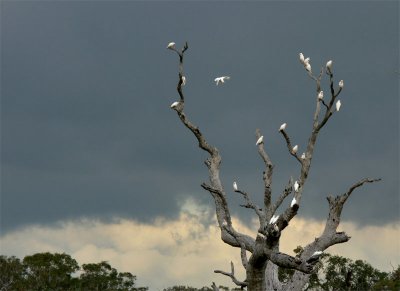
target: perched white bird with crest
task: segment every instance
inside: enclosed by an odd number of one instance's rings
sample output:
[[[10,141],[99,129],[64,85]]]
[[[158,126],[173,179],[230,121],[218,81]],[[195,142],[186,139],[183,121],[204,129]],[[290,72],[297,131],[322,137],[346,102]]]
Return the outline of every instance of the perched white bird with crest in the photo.
[[[259,144],[263,143],[263,136],[262,136],[257,140],[256,145],[261,145]]]
[[[298,149],[298,145],[295,145],[292,149],[292,153],[295,154],[297,153]]]
[[[221,83],[223,83],[226,81],[224,80],[229,80],[230,78],[230,76],[220,76],[222,77],[218,77],[213,80],[215,81],[217,86]]]
[[[322,90],[321,90],[318,95],[318,100],[323,100],[324,94]]]
[[[302,153],[301,158],[303,161],[306,157],[305,153]]]
[[[339,82],[339,87],[342,88],[343,88],[344,84],[344,82],[345,81],[341,80]]]
[[[171,42],[167,45],[167,49],[175,49],[175,42]]]
[[[329,60],[326,64],[326,68],[329,73],[331,73],[333,61],[331,60]]]
[[[178,106],[180,102],[176,101],[177,102],[172,103],[170,107],[173,109],[177,107]]]
[[[273,217],[270,219],[269,224],[273,224],[276,223],[277,219],[278,221],[279,215],[275,216],[274,214]]]
[[[235,180],[233,183],[233,187],[234,191],[237,191],[238,189],[237,183]]]
[[[298,181],[295,181],[294,186],[294,191],[297,192],[298,192],[299,188],[299,184]]]
[[[336,110],[339,111],[341,106],[341,102],[339,99],[336,103]]]
[[[290,207],[293,208],[294,205],[297,205],[297,202],[295,198],[294,197],[291,203]]]
[[[288,124],[284,123],[280,126],[279,131],[281,131],[285,130],[285,129],[287,125]]]

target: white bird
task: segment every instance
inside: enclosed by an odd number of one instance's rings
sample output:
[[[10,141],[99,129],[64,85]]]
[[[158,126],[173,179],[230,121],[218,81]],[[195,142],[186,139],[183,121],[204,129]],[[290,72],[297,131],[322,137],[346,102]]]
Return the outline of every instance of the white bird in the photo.
[[[304,65],[305,65],[309,64],[310,60],[310,57],[309,57],[305,59],[304,60]]]
[[[305,65],[306,70],[311,73],[312,71],[311,65],[308,63]]]
[[[329,73],[331,73],[333,61],[331,60],[329,60],[326,64],[326,68]]]
[[[318,100],[322,100],[324,96],[324,94],[322,90],[321,90],[318,95]]]
[[[285,130],[285,129],[287,125],[288,124],[284,123],[280,126],[279,131],[281,131]]]
[[[228,80],[231,78],[228,76],[220,76],[222,77],[218,77],[213,80],[215,81],[217,86],[221,83],[223,83],[226,81],[224,80]]]
[[[186,77],[184,76],[182,76],[181,80],[182,78],[182,86],[185,86],[186,82]]]
[[[177,101],[177,102],[172,103],[170,107],[174,109],[175,108],[179,105],[180,102]]]
[[[305,153],[302,153],[301,158],[303,160],[306,158]]]
[[[344,84],[344,82],[345,81],[341,80],[339,82],[339,87],[342,88],[343,88]]]
[[[233,182],[233,187],[234,191],[237,191],[238,189],[237,182],[235,182],[237,181]]]
[[[175,42],[171,42],[167,45],[167,49],[175,49]]]
[[[263,143],[263,136],[262,136],[257,140],[256,145],[261,145],[259,144]]]
[[[324,252],[320,251],[316,251],[316,253],[315,251],[309,259],[308,258],[306,262],[311,264],[316,263],[319,259],[319,258],[322,254]]]
[[[298,145],[295,145],[292,149],[292,153],[295,154],[297,153],[298,149]]]
[[[339,111],[341,106],[341,102],[339,99],[336,103],[336,110]]]
[[[297,204],[297,202],[295,198],[294,197],[291,203],[290,207],[293,208],[293,206]]]
[[[301,63],[304,64],[304,60],[305,60],[303,53],[299,53],[299,58]]]
[[[298,181],[295,181],[294,188],[295,192],[298,192],[299,188],[299,184]]]
[[[273,217],[270,219],[269,224],[273,224],[278,220],[279,216],[280,215],[275,216],[274,214]]]

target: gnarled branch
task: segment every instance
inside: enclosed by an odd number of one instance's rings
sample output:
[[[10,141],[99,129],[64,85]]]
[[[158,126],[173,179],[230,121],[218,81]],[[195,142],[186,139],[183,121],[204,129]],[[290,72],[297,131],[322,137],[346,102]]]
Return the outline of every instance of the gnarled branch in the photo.
[[[247,282],[243,282],[236,279],[234,272],[234,265],[232,261],[231,264],[231,271],[230,273],[220,270],[215,270],[214,273],[218,273],[222,274],[231,278],[233,282],[234,283],[238,286],[242,287],[246,287],[248,285]]]

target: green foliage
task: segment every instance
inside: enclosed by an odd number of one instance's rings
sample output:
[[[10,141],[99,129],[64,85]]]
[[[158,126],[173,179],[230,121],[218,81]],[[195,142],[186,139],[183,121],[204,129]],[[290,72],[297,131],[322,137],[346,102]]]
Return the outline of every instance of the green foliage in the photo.
[[[212,288],[208,287],[203,287],[199,289],[197,288],[187,286],[179,285],[181,286],[177,286],[169,287],[163,290],[164,291],[212,291]]]
[[[45,253],[40,253],[25,257],[22,262],[17,257],[12,257],[0,256],[0,282],[1,290],[17,290],[21,290],[81,291],[85,290],[120,291],[145,291],[149,288],[143,287],[135,287],[136,276],[128,272],[119,272],[105,261],[98,263],[84,264],[81,269],[75,259],[65,253],[61,254],[52,254],[47,252]],[[81,273],[79,277],[72,276],[80,269]]]
[[[353,261],[353,260],[343,257],[334,255],[324,254],[314,268],[314,273],[310,275],[309,281],[305,290],[323,290],[327,291],[354,290],[396,290],[400,290],[400,266],[390,274],[378,270],[374,268],[367,262],[360,260]],[[290,279],[294,272],[294,270],[279,268],[278,276],[282,282],[286,282]],[[297,247],[294,252],[299,256],[300,256],[303,250],[301,247]]]

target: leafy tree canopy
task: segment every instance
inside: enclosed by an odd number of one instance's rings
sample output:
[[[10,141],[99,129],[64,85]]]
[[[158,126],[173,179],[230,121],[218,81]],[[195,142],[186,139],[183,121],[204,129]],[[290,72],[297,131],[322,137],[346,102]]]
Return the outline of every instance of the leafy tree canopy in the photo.
[[[51,253],[48,252],[44,253],[38,253],[30,256],[26,256],[22,261],[14,256],[8,257],[4,256],[0,256],[0,281],[1,291],[12,290],[65,290],[70,291],[89,290],[132,291],[147,291],[148,287],[135,287],[136,276],[128,272],[119,272],[105,261],[98,263],[83,264],[81,268],[78,264],[77,261],[67,254]],[[80,274],[78,277],[78,270]]]

